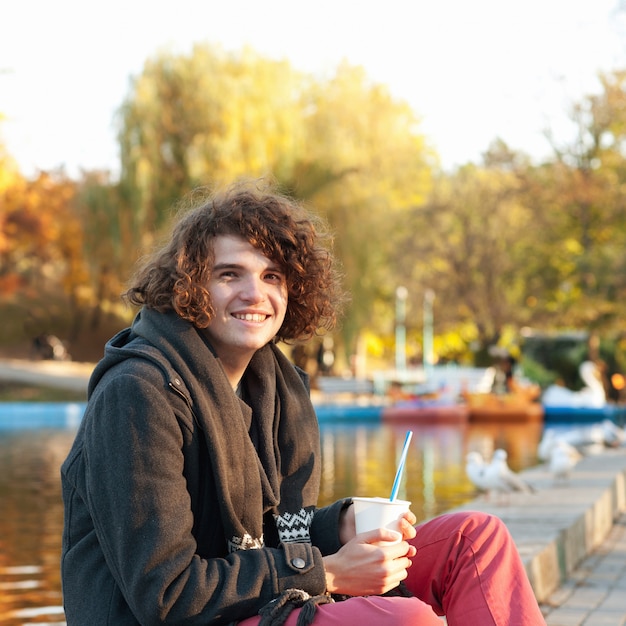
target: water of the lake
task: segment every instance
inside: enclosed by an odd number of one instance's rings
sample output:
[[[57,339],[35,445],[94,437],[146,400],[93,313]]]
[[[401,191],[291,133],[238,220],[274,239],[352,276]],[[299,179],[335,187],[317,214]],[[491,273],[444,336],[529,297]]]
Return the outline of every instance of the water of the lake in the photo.
[[[7,626],[38,624],[57,626],[65,623],[62,605],[59,564],[63,515],[60,491],[59,468],[71,445],[75,432],[71,429],[51,429],[13,430],[0,431],[0,624]],[[411,425],[414,433],[398,497],[412,501],[412,510],[421,521],[472,499],[476,495],[464,472],[464,461],[467,450],[478,450],[488,457],[495,448],[502,447],[508,451],[510,465],[517,470],[536,464],[536,449],[542,432],[542,424],[479,425],[470,423],[467,427],[451,426],[429,427]],[[320,506],[349,495],[389,496],[406,431],[406,426],[396,428],[376,423],[364,425],[322,425],[323,471]]]

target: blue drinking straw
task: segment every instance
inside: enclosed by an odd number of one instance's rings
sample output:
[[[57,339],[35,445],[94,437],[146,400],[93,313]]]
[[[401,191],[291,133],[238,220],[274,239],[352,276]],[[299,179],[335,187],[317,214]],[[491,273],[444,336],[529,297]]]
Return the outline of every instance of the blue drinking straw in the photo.
[[[394,501],[396,499],[398,490],[400,485],[401,478],[406,459],[407,454],[409,446],[412,436],[412,431],[407,431],[400,459],[396,473],[390,497],[390,501]]]

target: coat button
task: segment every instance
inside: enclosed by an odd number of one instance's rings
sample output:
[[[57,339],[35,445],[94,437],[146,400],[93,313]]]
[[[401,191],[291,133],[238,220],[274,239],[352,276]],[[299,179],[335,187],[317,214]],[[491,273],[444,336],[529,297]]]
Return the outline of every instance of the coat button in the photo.
[[[305,560],[299,557],[294,557],[291,562],[294,567],[298,569],[303,569],[306,565],[306,564]]]

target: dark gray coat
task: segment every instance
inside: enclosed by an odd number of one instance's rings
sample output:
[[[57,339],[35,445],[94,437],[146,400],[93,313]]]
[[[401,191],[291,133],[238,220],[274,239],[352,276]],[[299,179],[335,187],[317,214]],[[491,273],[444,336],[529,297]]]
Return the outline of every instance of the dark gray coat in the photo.
[[[73,446],[61,469],[65,515],[62,560],[64,602],[68,626],[179,624],[226,624],[255,615],[258,609],[286,589],[296,587],[315,595],[325,591],[325,575],[321,556],[339,550],[338,519],[345,500],[316,512],[311,529],[312,543],[279,544],[273,522],[264,523],[266,548],[228,552],[218,511],[218,493],[202,433],[192,413],[189,389],[206,384],[201,380],[184,380],[163,350],[163,336],[177,356],[209,349],[196,332],[198,345],[184,345],[195,341],[190,325],[173,314],[148,313],[142,320],[110,340],[90,382],[90,401]]]

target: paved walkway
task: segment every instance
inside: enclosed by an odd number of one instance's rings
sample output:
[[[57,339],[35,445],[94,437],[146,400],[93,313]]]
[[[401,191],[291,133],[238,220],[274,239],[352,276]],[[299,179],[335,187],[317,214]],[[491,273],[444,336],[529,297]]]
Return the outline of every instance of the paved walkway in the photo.
[[[594,549],[572,573],[566,582],[541,605],[548,626],[621,626],[626,624],[626,513],[622,513],[601,545]]]

